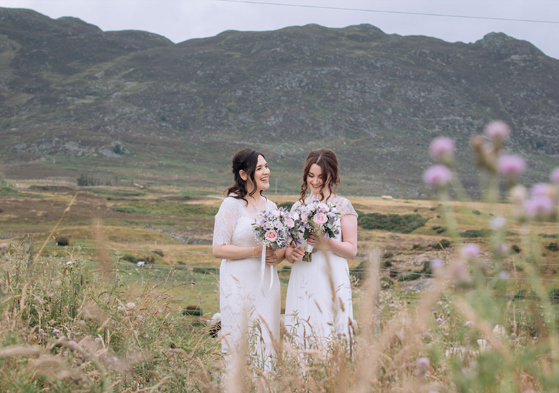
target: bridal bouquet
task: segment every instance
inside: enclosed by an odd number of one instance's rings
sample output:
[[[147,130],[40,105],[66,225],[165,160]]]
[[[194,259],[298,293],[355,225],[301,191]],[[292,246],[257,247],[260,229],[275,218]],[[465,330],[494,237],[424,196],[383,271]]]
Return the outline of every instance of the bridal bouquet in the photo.
[[[340,232],[340,214],[332,204],[327,204],[317,201],[313,201],[308,204],[303,204],[296,209],[299,216],[299,227],[301,232],[303,232],[303,239],[307,239],[313,233],[319,236],[324,236],[324,239],[333,238]],[[307,245],[305,256],[303,257],[303,261],[308,262],[312,262],[312,256],[313,246]]]
[[[299,230],[296,224],[298,220],[299,216],[292,217],[290,213],[282,208],[261,212],[257,217],[256,221],[252,225],[253,232],[257,241],[263,245],[261,261],[261,278],[259,288],[261,288],[264,276],[266,247],[270,247],[274,249],[282,248],[286,248],[293,242],[298,242],[299,234]],[[273,284],[273,268],[270,277],[270,284],[269,289],[271,289]]]

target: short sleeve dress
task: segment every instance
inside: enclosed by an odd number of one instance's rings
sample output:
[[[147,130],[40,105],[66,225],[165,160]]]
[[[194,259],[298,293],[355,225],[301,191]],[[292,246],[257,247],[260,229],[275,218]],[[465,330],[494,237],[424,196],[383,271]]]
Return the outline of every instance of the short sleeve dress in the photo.
[[[262,289],[258,291],[260,280],[260,254],[255,258],[249,258],[237,260],[222,259],[220,270],[220,306],[222,330],[222,349],[226,354],[237,350],[244,340],[248,339],[257,344],[255,348],[257,355],[268,359],[273,353],[272,339],[279,339],[281,295],[279,280],[275,266],[266,266],[265,277],[274,276],[274,281],[271,291],[268,285],[262,285]],[[253,218],[247,209],[245,201],[229,196],[223,201],[215,219],[213,245],[230,244],[243,247],[252,247],[258,245],[252,230],[251,224],[255,221],[256,212]],[[276,205],[266,198],[265,210],[275,209]]]
[[[348,264],[345,258],[340,257],[331,252],[316,251],[312,255],[312,262],[296,261],[292,266],[287,293],[285,315],[285,324],[288,330],[296,334],[297,338],[307,347],[315,345],[323,346],[332,335],[349,335],[350,326],[353,320],[352,297]],[[328,202],[333,204],[341,215],[353,215],[357,217],[357,213],[348,199],[335,194]],[[341,241],[343,235],[341,230],[334,240]],[[297,202],[292,209],[293,213],[301,203]]]

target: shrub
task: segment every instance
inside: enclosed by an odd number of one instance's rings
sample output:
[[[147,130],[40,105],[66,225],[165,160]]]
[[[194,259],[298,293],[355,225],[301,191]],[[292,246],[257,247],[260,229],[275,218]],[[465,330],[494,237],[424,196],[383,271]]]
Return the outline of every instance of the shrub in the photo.
[[[155,250],[152,252],[162,257],[164,257],[164,252],[162,250],[156,249],[158,250]]]
[[[195,305],[189,305],[185,307],[182,312],[183,315],[200,316],[203,314],[202,310],[199,306]]]
[[[61,236],[57,236],[55,240],[56,241],[56,245],[61,246],[68,246],[69,244],[69,238]]]
[[[435,249],[443,249],[448,248],[451,244],[451,242],[447,239],[442,239],[437,243],[435,243],[431,244],[431,247]]]
[[[137,263],[138,261],[138,260],[135,256],[128,254],[124,254],[121,258],[121,260],[127,261],[133,263]]]
[[[359,216],[358,221],[359,225],[364,229],[371,230],[384,230],[399,233],[410,233],[426,224],[427,220],[418,214],[407,214],[405,215],[391,214],[369,213]]]
[[[463,232],[460,232],[460,237],[467,238],[485,237],[489,235],[490,233],[486,232],[488,231],[480,230],[474,230],[470,229]]]

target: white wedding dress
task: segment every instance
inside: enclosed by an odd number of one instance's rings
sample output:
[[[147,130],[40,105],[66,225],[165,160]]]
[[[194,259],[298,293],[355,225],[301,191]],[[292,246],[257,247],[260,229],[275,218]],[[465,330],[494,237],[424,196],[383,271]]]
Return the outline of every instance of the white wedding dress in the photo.
[[[296,335],[295,342],[307,348],[319,348],[324,349],[332,335],[349,337],[349,330],[353,319],[352,298],[348,263],[345,259],[336,255],[330,251],[323,252],[318,250],[312,253],[312,262],[296,261],[292,266],[287,293],[285,313],[285,324],[288,331]],[[349,200],[338,195],[334,195],[328,202],[334,205],[342,216],[348,214],[358,216]],[[341,230],[334,240],[341,241],[342,235]],[[292,208],[293,213],[301,202],[296,202]]]
[[[262,289],[258,291],[260,279],[261,253],[255,257],[238,260],[223,259],[220,268],[220,306],[222,330],[222,351],[229,355],[240,350],[245,344],[249,354],[256,354],[265,366],[270,364],[270,358],[274,353],[272,340],[279,340],[281,293],[276,267],[266,266]],[[215,219],[213,245],[230,244],[243,247],[252,247],[258,245],[252,230],[251,224],[255,221],[257,212],[248,211],[244,200],[228,197],[223,201]],[[270,210],[277,208],[274,203],[266,198],[265,209]],[[274,275],[273,287],[269,291],[270,274]]]

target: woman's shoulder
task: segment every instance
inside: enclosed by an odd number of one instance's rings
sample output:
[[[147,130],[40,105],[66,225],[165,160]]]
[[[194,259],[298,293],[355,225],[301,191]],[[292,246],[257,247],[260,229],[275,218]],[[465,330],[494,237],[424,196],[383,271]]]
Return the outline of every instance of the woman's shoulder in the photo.
[[[267,210],[272,209],[277,209],[277,204],[270,199],[266,197],[263,197],[267,200],[265,202],[266,208]]]
[[[342,215],[349,214],[353,215],[358,216],[358,215],[349,199],[338,194],[336,194],[332,201],[332,203],[336,206],[338,210]]]
[[[244,201],[241,199],[237,198],[234,194],[230,194],[230,195],[223,199],[222,204],[221,202],[221,207],[235,207],[242,203]]]

